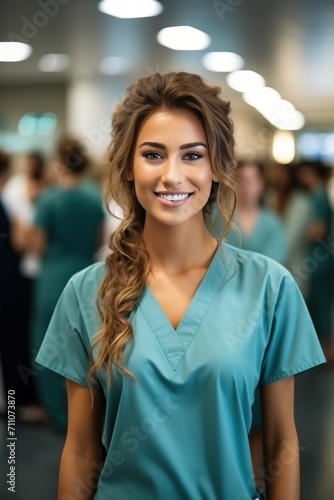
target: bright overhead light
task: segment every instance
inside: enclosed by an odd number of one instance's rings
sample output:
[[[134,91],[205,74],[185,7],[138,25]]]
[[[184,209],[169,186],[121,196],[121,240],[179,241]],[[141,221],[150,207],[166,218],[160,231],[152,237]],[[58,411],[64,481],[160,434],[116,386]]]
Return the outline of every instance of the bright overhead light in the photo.
[[[163,29],[158,32],[157,37],[158,42],[162,45],[174,50],[201,50],[207,48],[211,42],[211,38],[204,32],[190,26],[177,26],[173,27],[168,27]]]
[[[257,109],[263,116],[268,121],[274,126],[281,130],[298,130],[304,127],[305,119],[301,112],[296,110],[293,104],[289,101],[280,98],[280,94],[275,90],[268,87],[262,87],[262,88],[249,92],[244,93],[243,97],[246,102]]]
[[[129,68],[129,62],[127,59],[120,57],[112,56],[111,56],[104,58],[101,62],[99,68],[102,73],[108,75],[113,75],[120,74],[126,72]]]
[[[109,15],[120,18],[136,18],[151,17],[159,15],[163,10],[163,5],[155,0],[101,0],[98,5],[98,9],[102,12]]]
[[[243,93],[242,97],[246,103],[254,107],[260,111],[272,107],[277,101],[281,99],[280,95],[275,89],[268,87],[260,87],[247,92]]]
[[[253,71],[247,70],[241,70],[230,73],[227,77],[227,84],[233,89],[240,92],[247,92],[253,89],[261,87],[265,85],[265,81],[263,77],[259,74]]]
[[[281,126],[276,127],[282,130],[299,130],[303,128],[305,124],[305,119],[304,115],[300,112],[296,110],[292,113],[292,114],[287,124],[285,122],[281,124]]]
[[[208,52],[202,59],[202,63],[205,68],[211,71],[220,72],[230,72],[234,71],[239,70],[244,66],[244,61],[242,57],[235,53],[231,52]]]
[[[25,60],[30,56],[32,52],[32,48],[29,44],[18,42],[0,42],[0,62],[17,62]]]
[[[281,164],[287,164],[291,163],[294,159],[295,155],[295,141],[294,136],[291,132],[285,131],[276,131],[273,137],[272,154],[275,161]]]
[[[70,59],[68,55],[64,54],[49,53],[51,54],[46,54],[39,59],[38,66],[39,70],[43,72],[61,72],[65,70],[69,67],[70,63]]]
[[[304,127],[305,123],[305,118],[303,114],[295,109],[292,104],[287,101],[282,100],[272,107],[272,108],[262,112],[262,114],[272,125],[281,130],[299,130]]]
[[[295,106],[289,101],[285,99],[281,99],[276,103],[275,108],[281,113],[287,115],[290,113],[293,113],[295,110]]]

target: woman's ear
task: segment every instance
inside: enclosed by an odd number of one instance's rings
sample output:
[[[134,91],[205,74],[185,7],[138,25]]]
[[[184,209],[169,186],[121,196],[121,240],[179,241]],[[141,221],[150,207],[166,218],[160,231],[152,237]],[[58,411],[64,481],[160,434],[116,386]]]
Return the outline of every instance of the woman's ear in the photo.
[[[126,180],[129,181],[133,181],[134,179],[133,170],[132,168],[130,169],[129,170],[126,175]]]
[[[217,182],[218,184],[219,180],[219,179],[218,175],[213,172],[212,174],[212,178],[213,182]]]

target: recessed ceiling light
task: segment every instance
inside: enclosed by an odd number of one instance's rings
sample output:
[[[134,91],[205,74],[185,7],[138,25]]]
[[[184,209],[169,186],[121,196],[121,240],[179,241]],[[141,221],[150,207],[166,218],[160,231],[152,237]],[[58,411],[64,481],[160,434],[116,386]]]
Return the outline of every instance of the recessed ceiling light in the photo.
[[[283,113],[288,114],[289,112],[293,112],[295,110],[295,106],[289,101],[285,99],[280,99],[278,103],[277,101],[276,107]]]
[[[30,56],[32,52],[32,48],[29,44],[18,42],[0,42],[0,62],[17,62],[22,61],[26,59]]]
[[[158,42],[162,45],[174,50],[201,50],[207,48],[211,42],[211,38],[204,32],[190,26],[177,26],[173,27],[168,27],[163,29],[158,32],[157,37]]]
[[[244,66],[244,61],[242,57],[235,53],[231,52],[208,52],[202,59],[202,63],[205,68],[211,71],[220,72],[230,72],[234,71],[239,70]]]
[[[60,54],[50,53],[51,54],[46,54],[39,59],[38,66],[39,70],[43,72],[61,72],[67,69],[70,64],[70,60],[69,56],[64,54]]]
[[[305,123],[305,118],[303,114],[295,109],[293,105],[289,101],[281,100],[270,109],[261,112],[262,114],[272,125],[281,130],[299,130],[304,127]]]
[[[126,72],[129,68],[130,65],[128,60],[122,57],[110,56],[111,57],[107,57],[102,60],[99,67],[100,71],[104,74],[110,75],[114,75]]]
[[[299,130],[303,128],[305,124],[305,119],[304,115],[300,112],[296,110],[291,114],[289,118],[288,123],[283,123],[279,126],[277,127],[283,130]]]
[[[259,74],[253,71],[245,70],[237,71],[230,73],[227,77],[227,84],[232,88],[237,91],[242,92],[246,92],[251,90],[257,88],[261,87],[265,85],[265,81],[263,77]]]
[[[163,5],[155,0],[101,0],[98,5],[98,9],[102,12],[109,15],[120,18],[135,18],[152,17],[160,14],[163,10]]]
[[[281,164],[287,164],[291,163],[294,159],[295,155],[295,141],[294,136],[291,132],[285,131],[276,131],[273,136],[272,153],[273,157],[275,161]]]
[[[251,90],[243,94],[243,98],[245,102],[259,110],[264,109],[270,107],[279,100],[282,99],[280,95],[275,89],[268,87],[261,87],[256,89]]]
[[[281,99],[271,105],[273,106],[268,106],[267,108],[259,109],[258,110],[268,121],[278,128],[284,128],[289,125],[291,119],[296,111],[292,103],[286,100]]]

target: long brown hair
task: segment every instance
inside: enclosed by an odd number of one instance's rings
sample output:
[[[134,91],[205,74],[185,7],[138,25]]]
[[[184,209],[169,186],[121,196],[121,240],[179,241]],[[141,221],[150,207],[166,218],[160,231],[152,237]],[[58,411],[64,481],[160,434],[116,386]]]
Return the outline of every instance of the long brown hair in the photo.
[[[203,211],[207,219],[212,205],[215,201],[226,223],[224,234],[229,230],[235,204],[235,180],[233,123],[229,117],[230,103],[220,98],[221,87],[207,85],[199,75],[182,72],[171,72],[159,73],[137,79],[128,89],[125,98],[115,109],[112,121],[112,138],[108,153],[108,162],[105,183],[105,200],[107,208],[113,200],[122,208],[124,217],[118,228],[111,237],[109,245],[112,252],[106,259],[107,274],[100,287],[97,300],[102,323],[95,337],[93,347],[98,347],[97,357],[91,361],[90,380],[94,380],[99,370],[103,369],[107,372],[110,382],[112,378],[112,365],[121,372],[134,378],[131,373],[122,363],[125,348],[133,337],[130,315],[136,308],[139,298],[147,280],[149,269],[149,259],[142,237],[145,218],[145,211],[136,198],[133,181],[128,180],[132,165],[135,144],[141,125],[145,119],[155,112],[162,110],[184,109],[192,111],[199,119],[206,134],[213,173],[217,176],[220,182],[213,182],[210,197]]]

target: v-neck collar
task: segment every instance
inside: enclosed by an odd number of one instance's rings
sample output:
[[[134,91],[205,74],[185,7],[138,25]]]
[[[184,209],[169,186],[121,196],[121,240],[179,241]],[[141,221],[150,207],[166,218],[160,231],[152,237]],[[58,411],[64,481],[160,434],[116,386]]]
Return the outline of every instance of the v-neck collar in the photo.
[[[183,357],[199,329],[224,279],[226,272],[226,268],[221,257],[221,246],[219,245],[207,270],[186,311],[181,321],[176,329],[174,328],[148,285],[145,285],[138,306],[163,350],[173,370],[177,370]]]

